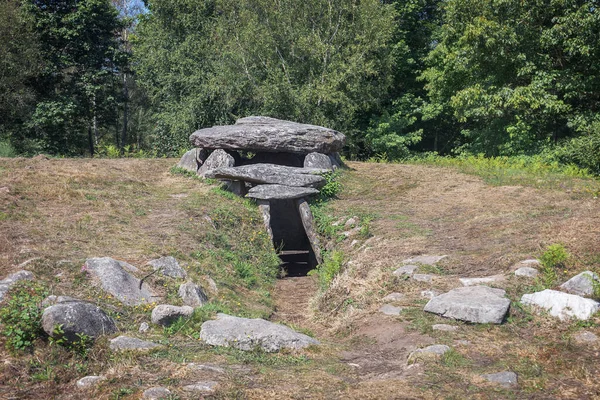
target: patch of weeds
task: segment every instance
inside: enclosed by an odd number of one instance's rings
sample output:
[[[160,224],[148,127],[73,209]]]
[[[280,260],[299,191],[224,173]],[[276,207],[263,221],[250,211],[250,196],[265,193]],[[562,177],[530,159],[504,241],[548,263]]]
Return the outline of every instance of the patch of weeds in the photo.
[[[62,325],[56,325],[53,330],[53,335],[50,339],[50,343],[56,345],[62,346],[80,356],[85,357],[87,356],[89,348],[93,345],[93,339],[89,336],[85,334],[79,333],[76,334],[76,340],[67,340],[63,332]]]
[[[202,178],[194,172],[177,166],[174,166],[170,168],[170,173],[174,175],[179,175],[191,178],[200,179]]]
[[[91,201],[95,201],[97,200],[97,196],[90,194],[85,194],[85,199]]]
[[[41,323],[41,303],[48,294],[47,288],[39,284],[29,281],[22,281],[16,283],[8,292],[3,305],[0,309],[0,322],[2,322],[0,334],[6,338],[5,346],[10,352],[15,352],[31,348],[35,340],[43,335],[44,333]]]
[[[567,260],[570,258],[570,255],[563,245],[559,244],[553,244],[548,246],[544,253],[539,258],[541,265],[541,276],[536,279],[544,288],[552,288],[557,282],[559,277],[560,271],[565,268]]]
[[[314,269],[309,271],[309,275],[317,275],[321,289],[325,289],[329,286],[333,279],[341,270],[345,259],[344,253],[339,250],[335,250],[323,253],[323,262]]]
[[[424,311],[420,308],[412,307],[407,307],[402,310],[400,315],[403,320],[409,322],[407,329],[415,330],[423,334],[427,334],[432,332],[432,325],[435,323],[436,319],[435,315],[428,313]]]
[[[123,399],[132,394],[136,391],[135,390],[131,388],[127,387],[122,387],[113,391],[110,395],[110,400],[118,400]]]
[[[424,264],[420,264],[418,270],[420,273],[431,274],[442,275],[446,275],[449,273],[443,267],[436,265]]]
[[[471,363],[471,361],[454,349],[452,348],[443,354],[441,358],[441,362],[444,366],[452,368],[456,368],[469,366]]]
[[[338,242],[342,241],[345,237],[341,234],[345,228],[343,224],[334,225],[336,218],[327,212],[327,208],[325,203],[314,203],[310,206],[318,233],[325,238],[331,240]]]
[[[506,319],[506,323],[511,325],[522,326],[528,326],[533,319],[534,318],[532,313],[530,307],[525,306],[517,301],[512,301],[510,307],[510,313]]]
[[[342,191],[343,187],[339,180],[341,173],[339,169],[332,172],[328,172],[320,175],[325,178],[326,183],[320,190],[319,194],[316,199],[317,202],[322,202],[327,201],[333,198],[336,198],[338,194]]]

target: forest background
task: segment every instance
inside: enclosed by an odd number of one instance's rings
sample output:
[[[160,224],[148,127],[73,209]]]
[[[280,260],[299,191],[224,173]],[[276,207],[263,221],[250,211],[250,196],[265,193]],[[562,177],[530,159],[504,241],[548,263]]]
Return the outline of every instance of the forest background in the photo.
[[[600,14],[596,0],[151,0],[0,0],[0,156],[31,155],[42,152],[59,156],[176,156],[189,148],[188,136],[198,128],[231,123],[242,116],[261,115],[326,126],[345,132],[349,140],[344,156],[354,159],[398,160],[435,154],[445,156],[515,157],[574,166],[593,174],[600,174]]]

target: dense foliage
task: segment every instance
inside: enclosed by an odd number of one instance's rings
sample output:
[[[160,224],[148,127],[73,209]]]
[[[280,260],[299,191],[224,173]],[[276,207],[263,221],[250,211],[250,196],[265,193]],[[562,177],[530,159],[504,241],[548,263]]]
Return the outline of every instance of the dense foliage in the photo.
[[[100,149],[150,149],[159,154],[176,154],[188,147],[187,136],[197,128],[231,122],[244,115],[259,114],[330,126],[345,132],[349,139],[345,155],[358,158],[401,159],[423,151],[444,154],[483,154],[489,156],[541,155],[545,160],[574,164],[600,174],[600,62],[600,20],[597,0],[482,0],[305,0],[177,0],[119,1],[95,0],[1,0],[0,9],[0,142],[3,153],[44,151],[56,154],[92,154]]]

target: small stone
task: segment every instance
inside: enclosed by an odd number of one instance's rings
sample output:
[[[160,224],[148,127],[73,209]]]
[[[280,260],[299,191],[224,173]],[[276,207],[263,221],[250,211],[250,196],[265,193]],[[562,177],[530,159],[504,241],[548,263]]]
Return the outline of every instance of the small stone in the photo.
[[[146,322],[142,322],[138,330],[141,333],[146,333],[149,329],[150,327],[148,323]]]
[[[548,311],[551,316],[564,320],[573,317],[582,320],[587,320],[594,314],[600,310],[600,303],[593,300],[570,294],[548,289],[530,294],[524,294],[521,299],[521,303],[527,305],[532,305]]]
[[[490,283],[499,281],[503,279],[503,275],[497,275],[493,276],[476,278],[460,278],[459,280],[463,286],[467,286],[465,287],[471,286],[484,285]]]
[[[356,226],[358,222],[358,217],[355,216],[350,218],[345,222],[344,226],[348,228],[350,228]]]
[[[80,389],[86,389],[95,386],[100,382],[106,379],[106,377],[102,376],[87,376],[80,379],[76,382],[76,386]]]
[[[164,305],[165,304],[156,306],[153,310],[151,317],[152,323],[159,325],[167,326],[173,323],[178,319],[182,317],[187,318],[192,315],[194,310],[193,307],[188,306],[184,306]]]
[[[512,269],[517,269],[521,267],[529,267],[536,268],[541,266],[541,264],[539,260],[535,259],[526,259],[528,260],[524,260],[520,261],[514,265],[513,265]]]
[[[407,259],[402,262],[405,264],[415,264],[430,265],[434,265],[443,259],[447,257],[447,255],[438,256],[432,255],[420,255],[422,256],[417,256]]]
[[[427,359],[438,358],[447,352],[450,351],[450,347],[446,345],[432,345],[425,348],[416,350],[411,353],[408,358],[408,362],[412,363],[417,360],[423,359]]]
[[[216,366],[208,364],[189,363],[187,366],[190,369],[194,371],[206,371],[220,374],[224,374],[226,372],[223,368]]]
[[[400,307],[396,307],[388,304],[384,304],[386,305],[381,306],[379,310],[382,313],[386,315],[395,316],[400,315],[402,308]]]
[[[208,302],[208,298],[200,286],[197,285],[192,282],[186,282],[188,283],[181,284],[178,291],[179,296],[182,298],[184,305],[195,307],[199,307],[203,305]]]
[[[172,392],[166,388],[162,387],[151,387],[153,388],[146,389],[143,393],[142,398],[146,400],[165,400],[171,397]]]
[[[561,289],[569,293],[581,296],[588,296],[594,294],[594,282],[598,285],[600,285],[600,281],[598,277],[594,272],[590,271],[585,271],[568,280],[560,286]]]
[[[432,329],[435,330],[449,332],[453,332],[458,330],[458,326],[456,326],[445,324],[434,324],[433,326],[432,324]]]
[[[125,351],[132,350],[143,351],[153,349],[161,345],[152,342],[126,336],[120,336],[111,340],[110,341],[109,348],[114,351]]]
[[[404,295],[400,293],[395,292],[390,294],[389,294],[382,299],[383,302],[397,302],[402,300],[406,297]]]
[[[148,264],[153,267],[154,270],[159,270],[162,274],[162,275],[174,278],[185,278],[187,275],[185,271],[179,264],[175,258],[171,256],[161,257],[161,258],[149,261]]]
[[[206,393],[213,393],[218,385],[218,383],[213,381],[201,381],[203,382],[198,382],[195,384],[183,386],[185,387],[181,388],[185,391],[189,392]]]
[[[433,275],[425,274],[413,274],[412,279],[419,282],[431,282],[433,278]]]
[[[503,372],[482,375],[482,379],[483,378],[490,382],[498,384],[503,387],[508,388],[516,387],[518,383],[518,379],[516,373],[507,371]]]
[[[524,266],[526,267],[521,267],[514,271],[514,275],[516,276],[534,278],[538,275],[539,271],[535,268]]]
[[[423,297],[431,299],[439,295],[440,293],[436,291],[432,290],[423,290],[425,291],[421,291],[421,297]]]
[[[411,276],[419,267],[418,265],[414,265],[410,264],[412,265],[405,265],[397,269],[392,273],[397,276],[401,276],[406,275]]]
[[[587,343],[592,343],[598,341],[598,336],[591,332],[587,331],[577,332],[573,337],[576,343],[582,344]]]
[[[463,287],[451,290],[451,291],[433,298],[425,306],[424,311],[435,313],[447,318],[451,318],[476,323],[493,323],[500,324],[508,311],[510,304],[510,300],[505,297],[505,291],[501,289],[497,289],[484,286],[473,286],[471,287]]]

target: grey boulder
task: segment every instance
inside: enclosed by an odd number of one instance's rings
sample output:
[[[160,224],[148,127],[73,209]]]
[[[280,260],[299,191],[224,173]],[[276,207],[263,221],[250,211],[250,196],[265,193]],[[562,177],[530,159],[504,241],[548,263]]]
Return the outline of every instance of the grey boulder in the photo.
[[[304,163],[304,167],[309,168],[313,168],[326,169],[333,170],[333,164],[331,158],[327,155],[320,153],[313,152],[305,156]]]
[[[171,324],[180,318],[187,318],[192,315],[194,310],[193,307],[187,306],[162,305],[158,305],[153,309],[151,317],[152,323],[159,325],[167,326]]]
[[[137,268],[113,259],[109,257],[102,258],[93,258],[86,260],[84,267],[91,275],[95,279],[99,282],[103,290],[109,293],[123,303],[127,305],[138,305],[152,302],[154,297],[156,297],[147,284],[145,283],[140,287],[140,280],[126,270],[132,270]]]
[[[213,151],[199,168],[197,173],[201,176],[206,178],[207,177],[211,177],[206,174],[214,169],[221,168],[232,167],[235,165],[235,161],[234,157],[221,149]]]
[[[285,185],[273,184],[267,185],[258,185],[250,189],[245,197],[263,200],[274,200],[295,199],[307,197],[313,195],[318,194],[319,190],[313,188],[301,187],[294,187]]]
[[[186,282],[188,283],[181,284],[178,291],[179,296],[182,298],[184,305],[189,306],[195,307],[199,307],[203,305],[208,302],[208,298],[200,286],[197,285],[192,282]]]
[[[150,350],[161,346],[156,343],[122,335],[109,341],[109,348],[114,351],[143,351]]]
[[[585,271],[568,280],[560,286],[561,289],[569,293],[581,296],[588,296],[594,294],[594,284],[600,285],[600,281],[597,274],[591,271]]]
[[[475,323],[490,323],[501,324],[508,310],[510,305],[510,300],[505,297],[505,291],[501,289],[497,289],[484,286],[471,286],[454,289],[449,292],[432,298],[425,307],[423,311],[434,313],[449,318]]]
[[[196,173],[198,169],[197,153],[198,149],[192,149],[185,153],[181,158],[177,165],[177,167]]]
[[[234,125],[222,126],[216,126],[199,130],[193,133],[189,138],[193,146],[206,148],[215,149],[245,150],[259,152],[284,152],[302,154],[317,152],[327,154],[341,150],[345,142],[345,135],[332,129],[266,117],[255,116],[238,119]]]
[[[527,266],[523,266],[515,270],[514,273],[515,276],[523,277],[534,278],[538,275],[539,271],[535,268]]]
[[[227,179],[248,182],[256,184],[274,184],[298,187],[310,187],[317,188],[322,187],[325,183],[325,178],[319,175],[323,170],[282,166],[274,164],[252,164],[237,167],[213,169],[204,175],[208,178]]]
[[[142,398],[146,400],[166,400],[171,398],[172,392],[166,388],[162,387],[152,387],[145,390],[142,395]]]
[[[231,316],[225,314],[219,313],[216,320],[207,321],[202,324],[200,337],[205,343],[216,346],[233,347],[246,351],[250,351],[259,348],[267,352],[275,352],[284,348],[299,349],[307,347],[311,345],[319,345],[318,341],[306,335],[297,332],[286,326],[277,324],[261,319],[250,319]]]
[[[77,342],[81,338],[77,335],[85,335],[93,339],[103,335],[113,334],[117,329],[114,321],[101,309],[93,304],[81,301],[67,301],[50,306],[45,309],[42,316],[42,326],[44,330],[49,336],[54,337],[60,335],[55,330],[55,326],[61,326],[62,333],[60,336],[68,342]]]
[[[524,294],[521,299],[522,304],[535,306],[545,310],[552,316],[564,320],[574,317],[581,320],[587,320],[594,314],[600,310],[600,304],[596,301],[579,296],[548,289],[539,292],[528,294]]]
[[[162,275],[174,278],[185,278],[187,275],[185,271],[179,264],[175,258],[171,256],[161,257],[161,258],[149,261],[148,264],[153,267],[154,270],[159,270],[162,274]]]
[[[502,372],[482,375],[482,379],[483,378],[489,382],[497,384],[503,387],[508,388],[516,387],[518,383],[518,378],[516,373],[508,371]]]

